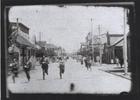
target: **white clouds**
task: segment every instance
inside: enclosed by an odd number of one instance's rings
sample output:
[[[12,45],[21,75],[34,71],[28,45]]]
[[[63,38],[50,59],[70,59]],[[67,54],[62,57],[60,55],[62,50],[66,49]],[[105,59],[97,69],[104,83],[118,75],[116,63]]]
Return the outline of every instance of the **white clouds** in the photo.
[[[66,6],[66,8],[62,7],[62,8],[55,6],[24,6],[20,7],[14,7],[10,10],[9,17],[10,21],[15,21],[15,18],[19,17],[19,21],[26,25],[30,28],[30,33],[32,37],[35,33],[37,37],[39,32],[40,32],[44,33],[42,35],[42,39],[48,41],[51,39],[53,43],[58,44],[56,45],[64,46],[65,49],[69,51],[80,48],[80,42],[84,42],[85,38],[85,37],[90,30],[90,19],[93,18],[93,30],[94,34],[98,34],[98,30],[97,28],[100,23],[102,29],[101,30],[102,34],[108,31],[112,34],[122,34],[123,30],[122,28],[123,24],[123,8],[111,7],[94,7],[74,6]]]

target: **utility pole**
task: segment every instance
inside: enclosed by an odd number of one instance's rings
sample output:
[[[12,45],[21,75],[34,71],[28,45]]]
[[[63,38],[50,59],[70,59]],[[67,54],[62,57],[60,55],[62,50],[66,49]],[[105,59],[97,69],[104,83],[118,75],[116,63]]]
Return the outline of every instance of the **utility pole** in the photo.
[[[123,47],[123,51],[124,65],[124,69],[125,73],[123,74],[127,74],[128,67],[127,62],[127,36],[125,28],[126,30],[126,9],[124,7],[124,38]]]
[[[41,41],[41,31],[39,34],[39,41]]]
[[[98,26],[99,34],[99,48],[100,60],[100,66],[102,63],[102,51],[101,44],[102,46],[101,39],[100,32],[101,28],[100,30],[100,25]]]
[[[93,19],[91,17],[91,34],[92,44],[91,42],[92,48],[92,64],[94,64],[94,46],[93,43],[94,45],[93,40],[93,21],[92,23]]]
[[[19,19],[17,17],[16,21],[17,20],[16,24],[17,30],[17,34],[16,32],[14,43],[15,43],[17,36],[19,33]]]
[[[19,26],[18,17],[17,19],[17,35],[19,30]]]
[[[34,35],[34,42],[36,45],[36,35]]]
[[[17,17],[17,32],[16,37],[19,33],[19,20],[18,22],[19,19]],[[21,57],[20,55],[20,51],[17,53],[19,53],[18,56],[18,61],[19,65],[21,65],[20,61]],[[16,41],[16,40],[15,39],[15,41]],[[23,61],[24,61],[24,60],[23,59]]]

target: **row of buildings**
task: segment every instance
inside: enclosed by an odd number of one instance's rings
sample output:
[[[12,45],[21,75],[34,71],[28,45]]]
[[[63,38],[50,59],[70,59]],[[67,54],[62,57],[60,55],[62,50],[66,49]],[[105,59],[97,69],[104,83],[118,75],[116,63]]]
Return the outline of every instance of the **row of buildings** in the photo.
[[[32,60],[34,59],[35,61],[35,52],[37,49],[36,45],[30,40],[29,35],[29,28],[23,24],[18,22],[18,21],[16,22],[11,22],[9,25],[8,43],[8,52],[9,50],[8,56],[9,60],[8,58],[9,63],[12,62],[12,61],[15,57],[18,61],[19,66],[23,66],[27,61],[28,60],[32,58]],[[22,67],[19,67],[19,69],[22,69]]]
[[[56,56],[64,56],[66,53],[64,49],[62,47],[54,45],[55,44],[48,43],[45,41],[38,41],[35,43],[41,47],[41,49],[38,49],[36,53],[36,56],[39,57],[44,56],[42,55],[46,56],[49,56],[50,58]]]
[[[36,39],[33,40],[35,41],[31,41],[31,40],[29,36],[29,28],[25,25],[23,23],[19,23],[17,19],[17,22],[10,22],[9,24],[8,41],[8,64],[10,64],[13,60],[15,57],[17,60],[19,65],[19,69],[23,69],[24,64],[30,59],[31,61],[32,59],[33,64],[31,65],[35,65],[37,59],[35,58],[40,57],[44,56],[42,55],[50,56],[54,56],[58,55],[57,56],[62,54],[66,52],[65,51],[63,48],[55,46],[56,45],[48,43],[45,41],[36,41]]]
[[[122,34],[109,34],[108,32],[105,34],[91,36],[93,35],[90,33],[89,32],[85,39],[86,40],[83,44],[82,42],[81,45],[79,52],[80,51],[82,55],[82,51],[83,52],[83,56],[89,55],[89,56],[93,57],[93,58],[96,63],[97,59],[97,55],[99,57],[101,57],[102,63],[108,63],[106,64],[116,63],[115,61],[116,58],[123,59],[124,51],[123,51],[124,35]],[[129,60],[130,56],[130,33],[128,33],[127,36],[127,51],[128,65],[130,62]]]

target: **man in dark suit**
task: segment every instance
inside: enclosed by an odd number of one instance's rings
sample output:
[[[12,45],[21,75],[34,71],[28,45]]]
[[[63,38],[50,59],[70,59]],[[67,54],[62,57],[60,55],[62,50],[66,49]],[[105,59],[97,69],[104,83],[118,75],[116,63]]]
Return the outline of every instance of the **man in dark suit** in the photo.
[[[49,62],[47,57],[43,56],[45,57],[42,57],[41,62],[40,61],[43,73],[43,80],[45,80],[45,72],[48,76],[48,69],[49,65],[48,67]]]
[[[120,58],[119,61],[121,67],[122,69],[122,67],[124,63],[124,62],[123,58]]]

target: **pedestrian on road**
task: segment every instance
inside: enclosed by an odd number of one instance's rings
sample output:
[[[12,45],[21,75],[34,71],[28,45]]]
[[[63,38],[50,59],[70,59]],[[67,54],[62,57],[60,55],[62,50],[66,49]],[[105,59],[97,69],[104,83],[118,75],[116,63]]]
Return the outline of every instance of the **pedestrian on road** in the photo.
[[[65,68],[64,60],[60,57],[59,60],[59,65],[60,73],[59,71],[60,79],[62,79],[62,74],[64,74]]]
[[[88,63],[87,59],[88,61],[87,57],[85,57],[84,62],[85,62],[85,66],[87,69],[88,71]]]
[[[28,80],[29,82],[30,80],[30,70],[32,66],[32,61],[31,63],[30,58],[27,62],[27,63],[24,64],[24,69],[26,76]]]
[[[124,62],[123,58],[120,58],[119,62],[121,67],[122,69],[122,67],[124,63]]]
[[[119,66],[119,59],[116,57],[115,61],[116,59],[116,64],[118,68]]]
[[[81,65],[83,65],[83,57],[81,57]]]
[[[92,70],[91,64],[92,66],[92,60],[90,56],[89,61],[89,69]]]
[[[12,78],[14,84],[15,82],[15,77],[19,76],[18,75],[18,64],[16,59],[14,59],[13,63],[10,64],[11,69],[12,68],[11,72],[12,70]]]
[[[45,80],[45,72],[48,76],[48,70],[49,64],[48,66],[49,62],[48,58],[44,56],[41,60],[41,64],[43,75],[43,80]]]
[[[87,70],[89,70],[90,69],[91,71],[91,65],[92,61],[90,57],[88,57],[87,60]]]

